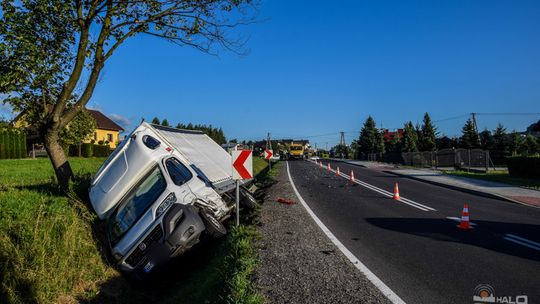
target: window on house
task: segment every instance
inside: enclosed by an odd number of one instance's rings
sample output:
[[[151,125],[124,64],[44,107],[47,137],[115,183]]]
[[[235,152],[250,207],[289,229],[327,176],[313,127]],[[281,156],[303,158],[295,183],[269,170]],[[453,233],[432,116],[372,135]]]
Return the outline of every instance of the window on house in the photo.
[[[98,136],[96,131],[95,133],[94,131],[94,140],[97,141]]]
[[[113,142],[113,134],[109,133],[107,135],[107,141],[109,142]]]

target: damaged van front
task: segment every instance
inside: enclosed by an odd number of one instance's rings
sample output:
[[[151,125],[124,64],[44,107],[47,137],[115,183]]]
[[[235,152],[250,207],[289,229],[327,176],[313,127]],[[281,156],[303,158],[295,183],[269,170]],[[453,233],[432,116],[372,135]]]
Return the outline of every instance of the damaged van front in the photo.
[[[227,192],[229,187],[222,185],[219,189],[214,185],[192,159],[193,155],[189,158],[178,149],[178,145],[170,141],[154,126],[143,123],[117,148],[96,174],[90,189],[90,201],[99,218],[106,220],[106,231],[111,253],[121,270],[133,274],[139,278],[152,271],[155,266],[166,263],[170,259],[183,253],[199,242],[202,233],[206,232],[215,238],[224,235],[226,231],[222,223],[230,214],[235,207]],[[208,138],[199,138],[205,134],[190,135],[190,140],[208,141]],[[214,154],[222,153],[215,149]]]

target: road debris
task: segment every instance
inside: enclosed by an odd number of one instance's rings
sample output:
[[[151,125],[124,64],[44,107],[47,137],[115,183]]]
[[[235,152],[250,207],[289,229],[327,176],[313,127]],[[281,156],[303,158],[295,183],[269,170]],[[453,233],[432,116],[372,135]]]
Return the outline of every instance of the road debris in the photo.
[[[276,201],[280,203],[287,204],[289,205],[296,204],[296,202],[294,200],[282,198],[280,196]]]

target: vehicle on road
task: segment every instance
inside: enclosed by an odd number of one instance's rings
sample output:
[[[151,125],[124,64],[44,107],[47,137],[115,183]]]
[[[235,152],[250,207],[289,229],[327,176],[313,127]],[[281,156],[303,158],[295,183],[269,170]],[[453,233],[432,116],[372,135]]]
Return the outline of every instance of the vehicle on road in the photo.
[[[113,152],[101,167],[92,181],[89,194],[91,203],[99,218],[107,222],[106,233],[111,253],[121,270],[139,279],[143,278],[157,266],[164,264],[172,258],[180,255],[199,242],[201,236],[221,237],[227,233],[223,223],[231,214],[235,208],[234,199],[235,181],[232,177],[231,156],[209,137],[200,131],[182,130],[142,122]],[[241,188],[241,202],[248,207],[254,207],[257,202],[245,186],[246,180]]]
[[[289,148],[289,159],[306,159],[306,154],[305,147],[301,144],[292,143]]]

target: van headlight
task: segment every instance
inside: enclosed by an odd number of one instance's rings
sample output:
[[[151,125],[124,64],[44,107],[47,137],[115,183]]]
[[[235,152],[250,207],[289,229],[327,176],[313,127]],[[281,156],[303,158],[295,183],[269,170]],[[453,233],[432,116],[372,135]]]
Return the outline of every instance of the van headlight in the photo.
[[[177,201],[176,197],[174,193],[175,192],[171,192],[163,201],[158,207],[156,210],[156,217],[158,217],[166,211],[171,205]]]

